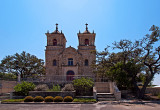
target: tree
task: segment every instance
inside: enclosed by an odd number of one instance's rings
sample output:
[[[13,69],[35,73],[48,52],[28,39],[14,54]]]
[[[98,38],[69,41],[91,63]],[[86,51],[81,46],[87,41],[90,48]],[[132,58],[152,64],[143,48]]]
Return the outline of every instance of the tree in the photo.
[[[96,76],[97,77],[101,79],[101,81],[105,79],[106,79],[106,73],[108,70],[107,66],[108,68],[108,63],[105,62],[107,62],[106,58],[109,54],[108,49],[107,50],[108,46],[105,50],[106,51],[98,52],[99,51],[94,51],[96,55],[96,60],[92,62],[92,68],[94,68],[94,69],[93,73],[94,72]]]
[[[135,91],[137,91],[138,98],[143,98],[145,93],[146,88],[151,81],[152,81],[155,74],[159,74],[160,72],[160,48],[159,44],[155,44],[158,43],[160,40],[160,31],[159,27],[153,25],[150,29],[150,31],[152,31],[150,35],[148,34],[142,39],[138,40],[134,42],[132,42],[128,40],[122,40],[119,42],[115,42],[114,44],[114,48],[120,49],[123,54],[123,62],[125,66],[126,64],[127,61],[135,60],[133,61],[137,64],[144,65],[141,67],[141,71],[145,76],[144,84],[141,89],[137,86],[136,75],[137,77],[138,72],[136,73],[131,72],[135,69],[130,69],[124,68],[124,70],[128,72],[131,76],[133,85],[134,85]]]
[[[140,42],[138,50],[140,50],[139,53],[140,58],[140,62],[144,64],[145,72],[145,79],[143,87],[139,91],[138,97],[141,98],[143,98],[146,88],[148,85],[153,79],[155,74],[159,74],[160,72],[160,45],[155,43],[159,43],[160,39],[160,31],[159,27],[153,25],[150,29],[150,31],[152,31],[151,35],[147,34],[146,37],[143,38]]]
[[[150,35],[148,34],[143,38],[134,42],[124,39],[126,40],[121,40],[118,42],[114,42],[113,45],[113,49],[118,49],[118,53],[109,53],[109,52],[105,55],[103,56],[103,60],[100,59],[96,65],[99,65],[94,67],[102,67],[103,68],[105,64],[105,68],[111,68],[109,69],[105,69],[104,74],[106,73],[111,79],[115,81],[119,81],[123,82],[122,79],[117,79],[122,77],[120,76],[123,75],[125,76],[123,80],[125,80],[125,77],[131,80],[128,82],[131,83],[135,90],[137,94],[137,97],[141,99],[142,97],[143,99],[146,88],[153,79],[155,74],[159,74],[160,72],[160,45],[158,44],[160,40],[160,29],[156,26],[153,25],[150,29],[150,31],[152,31]],[[138,81],[142,79],[138,78],[139,75],[143,76],[143,80],[144,84],[143,84],[142,88],[139,88],[137,84]],[[99,68],[94,69],[99,72]]]
[[[0,68],[2,68],[2,71],[6,73],[12,73],[16,75],[19,74],[21,74],[21,78],[25,78],[29,76],[37,76],[45,74],[44,61],[41,59],[39,59],[35,56],[25,52],[24,50],[21,54],[19,54],[17,53],[11,56],[9,55],[4,58],[1,62],[0,64]]]

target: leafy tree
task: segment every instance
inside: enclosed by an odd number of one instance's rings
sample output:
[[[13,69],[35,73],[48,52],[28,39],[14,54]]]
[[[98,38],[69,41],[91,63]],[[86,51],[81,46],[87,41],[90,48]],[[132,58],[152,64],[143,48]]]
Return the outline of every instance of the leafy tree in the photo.
[[[100,52],[96,51],[95,52],[96,56],[96,60],[92,63],[92,68],[94,68],[94,69],[93,73],[94,72],[96,76],[97,77],[101,79],[101,81],[105,79],[106,79],[106,73],[108,70],[107,66],[108,68],[108,63],[105,62],[107,62],[106,58],[109,54],[108,50],[107,49],[106,47],[105,51]]]
[[[25,52],[24,50],[21,54],[19,54],[17,53],[11,56],[9,55],[4,58],[1,62],[0,64],[0,68],[1,68],[3,72],[8,73],[12,73],[16,75],[19,73],[20,75],[21,73],[21,78],[26,78],[28,76],[36,76],[45,74],[44,61],[41,59],[39,59],[35,56]]]
[[[150,35],[148,34],[143,38],[134,42],[133,42],[129,40],[121,40],[118,42],[114,42],[113,45],[113,49],[118,49],[118,53],[109,53],[109,52],[105,55],[103,56],[103,60],[101,59],[96,63],[95,64],[96,66],[94,67],[97,73],[103,68],[107,68],[106,71],[102,71],[104,75],[106,73],[112,80],[117,81],[123,83],[120,85],[123,85],[127,77],[130,84],[131,83],[135,90],[138,98],[143,98],[146,88],[150,83],[153,79],[155,74],[159,74],[160,72],[160,48],[159,44],[160,38],[160,28],[153,25],[150,30],[151,31],[152,31]],[[140,80],[144,82],[144,83],[142,88],[139,88],[137,84],[137,82]],[[141,75],[143,77],[138,77]],[[97,67],[102,67],[100,68]],[[122,75],[123,77],[120,76]]]
[[[139,62],[143,64],[144,64],[145,72],[145,79],[144,84],[142,88],[143,89],[138,89],[139,93],[138,96],[139,98],[143,98],[146,88],[148,85],[153,79],[155,74],[159,74],[160,72],[160,47],[159,43],[160,39],[160,31],[159,27],[153,25],[150,29],[151,32],[152,30],[152,33],[150,35],[148,34],[140,41],[138,50],[140,50],[138,54],[139,54],[140,58]],[[156,44],[157,43],[159,44]]]

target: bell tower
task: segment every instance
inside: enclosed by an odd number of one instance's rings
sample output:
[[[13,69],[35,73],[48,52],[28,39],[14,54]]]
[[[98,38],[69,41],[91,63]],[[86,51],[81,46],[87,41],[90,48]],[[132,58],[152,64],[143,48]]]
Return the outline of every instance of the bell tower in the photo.
[[[81,34],[79,30],[78,36],[79,44],[78,49],[81,50],[86,50],[84,49],[91,50],[95,50],[95,36],[96,35],[93,30],[93,33],[90,33],[88,29],[88,25],[86,22],[85,26],[86,24],[86,30],[82,33]]]
[[[51,47],[52,48],[56,47],[57,48],[63,48],[63,50],[66,46],[66,39],[63,33],[61,32],[63,31],[59,32],[58,29],[58,24],[56,24],[56,30],[54,32],[50,33],[49,34],[49,30],[46,34],[47,38],[47,44],[48,48]]]
[[[86,24],[86,30],[82,33],[80,33],[80,30],[78,34],[77,33],[79,42],[78,48],[78,52],[81,53],[82,57],[81,61],[82,63],[82,71],[83,69],[82,73],[85,75],[93,75],[93,68],[92,70],[91,66],[93,62],[96,58],[96,56],[94,52],[91,51],[95,51],[96,46],[95,45],[95,37],[96,33],[95,35],[94,30],[92,34],[88,29],[88,25],[86,22],[85,26]]]
[[[45,61],[46,69],[46,73],[48,76],[52,75],[56,75],[60,73],[59,70],[60,70],[59,67],[61,65],[59,61],[59,57],[60,53],[61,53],[65,50],[66,46],[66,39],[63,33],[58,31],[58,24],[56,24],[56,30],[53,32],[49,33],[49,30],[46,34],[47,38],[47,43],[45,53]]]

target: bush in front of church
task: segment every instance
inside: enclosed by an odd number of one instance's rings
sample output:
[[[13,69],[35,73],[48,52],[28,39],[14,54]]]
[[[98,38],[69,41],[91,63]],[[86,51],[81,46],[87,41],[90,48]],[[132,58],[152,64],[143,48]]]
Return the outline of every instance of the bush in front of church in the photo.
[[[36,91],[45,91],[49,90],[48,86],[45,84],[41,84],[37,85],[34,89]]]
[[[85,95],[83,96],[89,95],[93,95],[93,87],[94,83],[92,79],[90,78],[81,77],[81,78],[73,80],[73,84],[76,91],[76,95],[83,95],[81,96]]]
[[[30,82],[25,82],[25,81],[21,83],[16,85],[14,88],[15,91],[17,95],[27,96],[29,93],[29,91],[33,91],[35,87],[34,83]]]
[[[45,100],[43,101],[48,102],[53,102],[54,100],[55,99],[51,96],[49,96],[45,97]]]
[[[66,96],[65,98],[64,96],[64,102],[72,102],[73,100],[74,99],[70,96]]]
[[[45,99],[41,96],[37,96],[34,98],[34,102],[43,102],[44,100]]]
[[[74,87],[73,84],[67,84],[63,87],[65,88],[62,88],[62,91],[74,91]]]
[[[59,96],[57,96],[54,98],[54,102],[62,102],[63,101],[63,97]]]
[[[24,102],[33,102],[34,98],[31,96],[27,96],[24,98]]]

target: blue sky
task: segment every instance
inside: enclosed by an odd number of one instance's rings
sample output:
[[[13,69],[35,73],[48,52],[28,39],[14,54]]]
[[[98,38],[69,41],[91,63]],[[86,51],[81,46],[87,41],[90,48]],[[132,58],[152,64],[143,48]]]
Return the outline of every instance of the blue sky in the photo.
[[[11,55],[25,51],[32,54],[37,56],[38,58],[45,59],[45,55],[44,52],[46,44],[46,38],[45,34],[48,30],[52,33],[55,29],[55,24],[58,23],[59,25],[59,30],[62,30],[67,40],[67,47],[71,45],[77,49],[78,41],[77,34],[80,30],[82,33],[85,29],[85,23],[89,23],[88,28],[92,33],[93,29],[96,34],[96,49],[101,52],[107,45],[111,45],[114,41],[118,41],[121,39],[128,39],[133,41],[141,38],[148,33],[149,28],[154,24],[160,27],[160,0],[0,0],[0,54],[0,61],[7,55]],[[160,85],[160,75],[156,75],[154,83]]]

